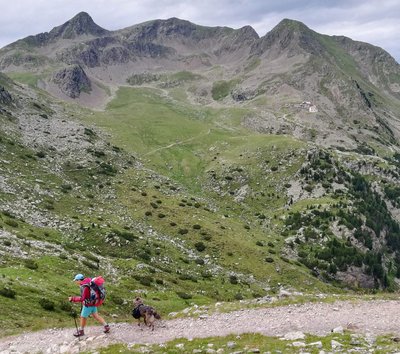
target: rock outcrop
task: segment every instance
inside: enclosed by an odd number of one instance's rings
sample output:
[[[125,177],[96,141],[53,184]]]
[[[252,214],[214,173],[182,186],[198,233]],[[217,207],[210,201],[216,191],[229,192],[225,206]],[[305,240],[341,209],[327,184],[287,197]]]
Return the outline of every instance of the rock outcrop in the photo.
[[[75,65],[70,67],[65,68],[57,72],[53,76],[52,81],[57,84],[60,90],[66,95],[72,98],[78,98],[82,92],[91,92],[91,82],[82,67],[78,65]]]
[[[12,101],[12,97],[10,93],[2,86],[0,86],[0,104],[3,105],[7,105],[11,103]]]

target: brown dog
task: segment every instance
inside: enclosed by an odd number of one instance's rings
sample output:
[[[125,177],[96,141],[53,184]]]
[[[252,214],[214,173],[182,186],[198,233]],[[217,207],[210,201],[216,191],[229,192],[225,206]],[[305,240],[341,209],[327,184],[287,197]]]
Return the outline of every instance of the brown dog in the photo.
[[[132,311],[132,316],[139,321],[138,325],[140,328],[140,322],[142,317],[144,321],[144,324],[152,328],[152,332],[154,329],[154,323],[156,319],[161,319],[161,316],[156,312],[154,308],[150,306],[144,305],[142,300],[140,297],[136,297],[134,301],[133,302],[134,308]]]

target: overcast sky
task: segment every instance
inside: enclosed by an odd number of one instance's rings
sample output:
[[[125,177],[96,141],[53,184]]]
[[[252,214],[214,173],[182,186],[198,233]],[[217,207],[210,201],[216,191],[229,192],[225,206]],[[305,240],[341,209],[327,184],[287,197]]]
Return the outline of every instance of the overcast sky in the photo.
[[[111,30],[119,29],[150,20],[174,17],[191,21],[196,24],[208,26],[226,26],[234,28],[251,25],[262,37],[284,18],[299,20],[317,32],[330,35],[344,35],[353,39],[370,43],[381,47],[390,53],[400,63],[400,0],[311,0],[307,1],[285,0],[126,0],[0,0],[1,15],[0,20],[0,47],[32,34],[50,31],[54,27],[62,24],[81,11],[87,11],[96,23],[102,27]]]

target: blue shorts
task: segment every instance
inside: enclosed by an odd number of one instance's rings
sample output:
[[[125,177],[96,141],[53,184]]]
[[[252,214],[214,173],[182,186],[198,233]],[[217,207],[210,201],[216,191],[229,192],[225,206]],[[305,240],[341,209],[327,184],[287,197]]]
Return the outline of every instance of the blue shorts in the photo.
[[[97,307],[95,306],[83,306],[82,309],[81,313],[81,317],[86,318],[87,318],[92,314],[97,313]]]

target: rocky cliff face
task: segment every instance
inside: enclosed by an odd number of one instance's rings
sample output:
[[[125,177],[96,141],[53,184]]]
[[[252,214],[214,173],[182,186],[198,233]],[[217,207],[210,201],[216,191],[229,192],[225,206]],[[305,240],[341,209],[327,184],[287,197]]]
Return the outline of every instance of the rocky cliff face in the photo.
[[[80,96],[81,92],[87,92],[87,93],[91,91],[91,83],[85,72],[80,65],[75,65],[70,67],[63,69],[57,72],[53,76],[53,82],[57,84],[61,91],[68,96],[72,98],[76,98]]]
[[[3,105],[7,105],[11,103],[12,102],[12,98],[9,92],[2,86],[0,86],[0,104]]]

